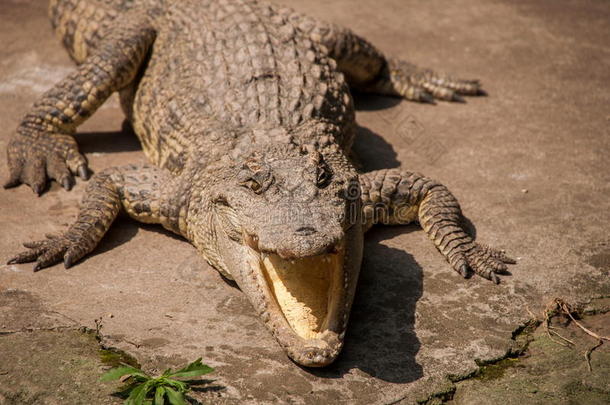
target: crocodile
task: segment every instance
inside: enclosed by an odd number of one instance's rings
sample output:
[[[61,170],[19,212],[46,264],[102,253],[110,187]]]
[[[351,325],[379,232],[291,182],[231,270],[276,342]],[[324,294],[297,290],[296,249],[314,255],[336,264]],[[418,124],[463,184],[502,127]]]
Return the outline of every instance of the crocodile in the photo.
[[[10,259],[9,263],[35,262],[34,271],[62,262],[67,269],[95,248],[121,210],[139,222],[158,224],[190,241],[213,268],[237,284],[278,343],[293,361],[305,367],[322,367],[334,362],[342,348],[363,257],[363,234],[375,224],[392,225],[418,222],[455,271],[467,278],[474,273],[497,283],[512,261],[504,252],[476,242],[466,227],[458,201],[445,185],[417,173],[393,168],[359,174],[350,153],[357,127],[351,90],[426,103],[442,100],[460,102],[467,96],[484,95],[480,81],[456,79],[381,53],[374,45],[347,28],[317,20],[282,6],[254,0],[50,0],[49,12],[52,26],[78,67],[38,99],[22,120],[7,146],[9,176],[5,188],[26,184],[39,196],[53,180],[69,191],[78,177],[88,181],[77,218],[64,232],[24,244],[27,250]],[[123,111],[150,163],[107,168],[92,176],[72,134],[116,91]]]

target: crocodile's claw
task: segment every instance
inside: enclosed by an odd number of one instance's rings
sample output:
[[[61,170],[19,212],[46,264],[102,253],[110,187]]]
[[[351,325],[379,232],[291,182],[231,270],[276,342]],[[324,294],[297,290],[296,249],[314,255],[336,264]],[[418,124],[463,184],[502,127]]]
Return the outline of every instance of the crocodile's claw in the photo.
[[[429,69],[423,69],[402,60],[393,59],[388,62],[384,76],[386,92],[395,94],[409,100],[430,103],[435,103],[435,100],[440,100],[458,102],[466,102],[462,96],[475,96],[486,95],[478,80],[469,80],[455,79],[443,74],[437,73]]]
[[[454,269],[464,277],[468,277],[471,269],[475,273],[497,284],[501,281],[497,275],[508,274],[508,269],[507,264],[516,264],[515,260],[509,257],[502,251],[494,249],[488,246],[476,243],[472,243],[469,248],[462,251],[456,252],[448,258]]]
[[[27,242],[23,244],[28,250],[17,255],[10,259],[6,264],[11,264],[35,262],[34,271],[37,271],[63,261],[66,268],[68,268],[76,261],[83,257],[89,251],[85,248],[87,245],[86,240],[74,234],[67,233],[60,235],[46,235],[46,239],[32,242]]]
[[[23,183],[29,185],[37,195],[41,195],[49,178],[57,181],[65,190],[70,190],[74,184],[74,174],[86,180],[88,176],[87,162],[84,156],[79,153],[75,140],[72,136],[63,134],[39,134],[29,133],[23,134],[18,134],[9,142],[7,150],[9,177],[4,186],[5,188],[14,187]]]

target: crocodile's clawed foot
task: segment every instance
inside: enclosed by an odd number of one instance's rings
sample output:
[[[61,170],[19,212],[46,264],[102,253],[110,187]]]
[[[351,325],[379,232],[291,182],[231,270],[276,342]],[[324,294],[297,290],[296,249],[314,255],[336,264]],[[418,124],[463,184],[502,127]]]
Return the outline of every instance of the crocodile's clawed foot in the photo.
[[[440,100],[456,102],[466,102],[462,96],[480,96],[488,94],[482,89],[479,80],[469,80],[455,79],[443,74],[440,74],[428,69],[422,69],[410,63],[399,60],[390,60],[388,66],[388,73],[389,79],[395,91],[401,96],[409,100],[435,104],[435,100]]]
[[[501,281],[498,275],[509,274],[507,264],[516,264],[515,260],[507,256],[503,251],[497,250],[485,245],[473,243],[470,247],[449,257],[449,260],[455,270],[464,277],[469,277],[471,269],[476,274],[497,284]]]
[[[41,195],[45,188],[48,178],[57,181],[65,190],[70,190],[75,183],[74,174],[86,180],[89,176],[86,158],[79,153],[73,137],[69,135],[59,134],[49,134],[45,135],[17,135],[8,143],[8,157],[9,179],[4,183],[4,188],[14,187],[23,183],[29,185],[37,195]]]
[[[81,258],[88,252],[86,240],[80,237],[67,233],[62,235],[46,235],[46,239],[40,241],[28,242],[23,244],[28,250],[19,254],[8,261],[8,264],[26,263],[35,261],[34,272],[63,261],[66,268],[68,268],[75,262]]]

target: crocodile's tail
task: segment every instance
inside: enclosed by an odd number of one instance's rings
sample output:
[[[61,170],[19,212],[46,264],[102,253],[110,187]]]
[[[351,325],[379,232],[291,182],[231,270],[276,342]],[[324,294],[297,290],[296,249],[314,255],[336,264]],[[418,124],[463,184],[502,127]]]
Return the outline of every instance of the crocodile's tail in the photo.
[[[119,14],[132,7],[134,0],[50,0],[49,7],[49,16],[54,30],[75,62],[80,64],[91,54],[104,36],[106,31]]]

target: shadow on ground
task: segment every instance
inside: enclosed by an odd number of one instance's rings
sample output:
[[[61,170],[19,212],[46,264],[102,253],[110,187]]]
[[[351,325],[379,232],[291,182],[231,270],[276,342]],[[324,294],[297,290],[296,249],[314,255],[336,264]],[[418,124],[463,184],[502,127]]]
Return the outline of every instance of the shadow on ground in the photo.
[[[138,151],[142,149],[138,139],[128,123],[124,122],[121,131],[110,131],[78,132],[74,135],[81,152],[85,154],[90,153],[113,153]]]
[[[320,377],[331,378],[340,378],[354,368],[359,369],[371,376],[391,383],[405,383],[415,381],[423,376],[422,368],[415,358],[420,347],[420,343],[414,330],[416,303],[422,294],[423,276],[422,269],[412,256],[404,251],[384,246],[382,242],[399,234],[416,230],[416,226],[403,226],[392,228],[373,228],[367,236],[364,260],[346,339],[346,344],[341,356],[336,363],[325,369],[308,371]]]

